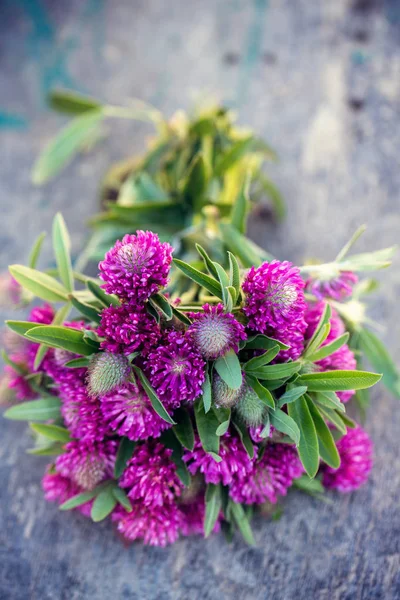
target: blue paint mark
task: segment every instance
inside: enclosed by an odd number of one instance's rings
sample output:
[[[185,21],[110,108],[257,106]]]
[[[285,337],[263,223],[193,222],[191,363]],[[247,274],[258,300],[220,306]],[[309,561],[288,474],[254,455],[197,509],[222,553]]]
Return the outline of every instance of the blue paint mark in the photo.
[[[252,22],[248,30],[245,47],[242,60],[235,103],[239,108],[246,101],[248,88],[251,78],[251,74],[260,57],[262,49],[264,19],[267,7],[267,0],[253,0],[254,6],[254,13]]]
[[[3,112],[5,111],[0,111],[0,129],[24,129],[27,127],[28,123],[27,119],[21,115],[13,113]]]

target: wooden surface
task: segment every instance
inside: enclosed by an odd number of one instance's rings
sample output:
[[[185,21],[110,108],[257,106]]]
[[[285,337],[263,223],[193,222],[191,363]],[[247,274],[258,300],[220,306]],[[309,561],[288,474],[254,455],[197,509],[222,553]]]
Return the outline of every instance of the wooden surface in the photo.
[[[67,86],[119,103],[135,96],[151,102],[168,114],[203,97],[216,96],[238,109],[241,123],[251,125],[278,150],[282,162],[269,171],[286,196],[290,214],[283,225],[256,223],[251,234],[277,256],[300,262],[309,255],[330,259],[362,221],[370,226],[359,245],[360,251],[399,242],[400,221],[399,116],[400,66],[400,9],[398,1],[236,0],[71,0],[67,2],[23,0],[1,3],[0,42],[0,205],[1,267],[26,260],[29,247],[39,231],[49,228],[55,210],[62,210],[73,233],[74,252],[79,251],[85,235],[84,221],[96,208],[98,182],[109,162],[141,149],[148,129],[126,122],[112,124],[112,137],[46,188],[34,188],[30,182],[31,163],[60,125],[60,119],[45,110],[44,94],[55,85]],[[278,522],[258,521],[255,528],[256,548],[247,548],[239,538],[229,547],[221,536],[183,540],[164,550],[135,545],[126,550],[107,524],[96,525],[75,514],[65,514],[43,501],[40,483],[45,461],[24,454],[30,443],[24,425],[1,421],[0,506],[0,597],[5,600],[89,599],[212,600],[390,599],[400,597],[400,540],[399,405],[381,386],[374,392],[374,408],[380,412],[366,424],[375,442],[376,463],[370,483],[355,495],[330,496],[334,502],[327,505],[295,492],[286,500],[283,518]],[[399,316],[400,268],[398,257],[392,269],[379,275],[383,285],[371,311],[386,326],[385,339],[399,362]]]

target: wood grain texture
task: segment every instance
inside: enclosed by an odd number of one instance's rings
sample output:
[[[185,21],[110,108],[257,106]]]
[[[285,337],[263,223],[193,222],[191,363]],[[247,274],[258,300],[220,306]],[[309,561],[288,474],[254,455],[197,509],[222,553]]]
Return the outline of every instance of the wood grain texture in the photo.
[[[69,85],[114,103],[138,96],[170,114],[179,107],[189,108],[198,97],[216,96],[238,109],[241,123],[251,125],[277,149],[282,162],[269,170],[286,197],[290,213],[283,226],[255,219],[251,235],[279,257],[299,261],[309,256],[331,259],[360,222],[370,227],[358,246],[362,250],[398,243],[400,226],[399,44],[400,15],[398,2],[386,0],[320,2],[280,0],[154,0],[51,3],[37,2],[2,3],[0,73],[0,143],[1,265],[26,260],[29,247],[40,230],[49,230],[54,213],[61,209],[71,230],[74,252],[79,251],[85,235],[84,221],[96,209],[98,182],[110,162],[142,149],[148,128],[122,122],[113,123],[111,138],[45,188],[34,188],[30,182],[30,168],[36,156],[60,125],[60,119],[45,110],[44,93],[54,85]],[[30,443],[23,424],[0,421],[0,596],[3,600],[109,598],[173,600],[199,599],[276,600],[306,599],[339,600],[400,598],[400,482],[399,459],[400,406],[380,386],[373,394],[380,413],[366,424],[375,442],[376,463],[370,483],[353,496],[330,495],[334,503],[327,505],[296,492],[286,499],[284,516],[279,522],[258,521],[255,528],[256,548],[247,548],[238,538],[228,547],[222,536],[214,536],[207,542],[193,537],[164,550],[134,545],[126,550],[107,524],[95,525],[78,515],[61,513],[43,500],[40,484],[45,462],[24,454]],[[398,256],[391,271],[379,273],[382,286],[371,313],[387,327],[385,338],[398,363],[400,331],[398,301],[400,289],[400,265]],[[46,260],[52,262],[48,243]]]

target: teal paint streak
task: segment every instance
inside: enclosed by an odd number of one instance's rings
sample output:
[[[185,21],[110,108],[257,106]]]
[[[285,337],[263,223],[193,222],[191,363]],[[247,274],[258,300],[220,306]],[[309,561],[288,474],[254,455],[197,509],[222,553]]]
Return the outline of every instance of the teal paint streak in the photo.
[[[24,129],[27,127],[28,123],[27,119],[21,115],[15,113],[11,113],[0,111],[0,129]]]
[[[261,55],[263,38],[263,27],[268,4],[267,0],[253,0],[254,12],[252,21],[248,30],[240,70],[235,104],[239,107],[245,103],[247,96],[248,87],[251,80],[251,74]]]

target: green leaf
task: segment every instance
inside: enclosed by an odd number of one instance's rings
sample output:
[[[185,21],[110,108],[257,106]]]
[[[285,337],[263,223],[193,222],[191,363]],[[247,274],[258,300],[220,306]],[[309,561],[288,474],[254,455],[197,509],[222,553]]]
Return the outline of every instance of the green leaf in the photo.
[[[216,177],[220,177],[224,175],[226,171],[233,167],[245,154],[249,152],[254,143],[254,138],[251,136],[236,142],[224,153],[219,157],[216,163],[214,174]]]
[[[69,302],[61,307],[56,313],[52,321],[52,325],[60,325],[64,322],[68,315],[70,311],[71,306]],[[47,344],[40,344],[35,356],[34,363],[33,367],[35,371],[38,370],[49,348]]]
[[[59,509],[63,511],[66,510],[70,510],[82,505],[92,500],[99,492],[98,487],[96,489],[78,494],[74,496],[59,506]]]
[[[219,226],[220,232],[223,240],[228,249],[237,257],[245,268],[249,268],[252,266],[259,266],[261,263],[272,260],[273,257],[243,235],[229,223],[220,223]]]
[[[75,296],[70,296],[70,300],[73,306],[84,316],[88,318],[91,322],[100,323],[101,319],[98,310],[87,304],[78,300]]]
[[[97,101],[90,98],[69,90],[58,89],[51,91],[48,97],[48,101],[51,108],[62,113],[76,115],[101,108],[101,104]]]
[[[397,368],[382,341],[373,333],[369,330],[365,329],[360,329],[358,333],[358,342],[367,359],[376,370],[383,373],[383,382],[390,391],[398,397],[400,397],[400,374]]]
[[[24,336],[30,330],[36,327],[42,326],[42,324],[29,321],[24,321],[6,320],[5,323],[9,329],[19,335]]]
[[[91,511],[91,517],[94,522],[99,522],[105,519],[113,510],[117,504],[117,500],[110,485],[101,491],[96,497],[93,503]]]
[[[321,344],[323,340],[323,336],[327,336],[329,332],[325,326],[329,324],[332,312],[331,308],[329,303],[326,303],[322,314],[315,330],[306,347],[304,354],[305,357],[314,353]]]
[[[278,345],[281,350],[287,350],[291,347],[273,338],[268,337],[262,334],[257,334],[257,335],[249,337],[245,345],[246,350],[255,349],[265,349],[267,350],[274,347]]]
[[[191,321],[186,315],[174,307],[172,305],[171,309],[172,308],[173,315],[179,320],[186,325],[190,326],[192,322]]]
[[[217,297],[223,299],[222,289],[220,283],[211,277],[203,273],[182,260],[177,259],[173,259],[174,264],[188,277],[200,286],[205,288],[212,294]]]
[[[299,377],[296,382],[299,385],[307,385],[309,391],[337,391],[365,389],[371,387],[381,379],[382,375],[361,371],[352,371],[338,370],[336,371],[330,371],[304,374]]]
[[[335,410],[340,410],[341,412],[345,412],[345,408],[344,406],[338,397],[335,392],[331,392],[327,391],[328,392],[320,392],[316,394],[316,399],[317,403],[328,408]]]
[[[279,220],[283,220],[286,214],[286,208],[284,199],[282,195],[276,185],[270,180],[264,176],[260,175],[262,176],[258,176],[258,180],[261,184],[262,189],[269,197],[272,202],[273,208],[276,215]]]
[[[218,279],[218,273],[216,268],[215,267],[213,262],[209,256],[204,248],[200,245],[196,243],[195,245],[198,252],[201,256],[203,259],[207,269],[208,270],[210,275],[216,279]]]
[[[67,327],[48,325],[44,326],[36,327],[35,328],[27,332],[26,337],[31,340],[36,342],[43,343],[51,347],[64,349],[71,352],[85,356],[88,356],[95,351],[95,346],[89,344],[84,341],[84,333],[83,331]]]
[[[225,308],[229,312],[230,312],[228,307],[229,303],[229,298],[230,296],[227,288],[229,285],[229,280],[228,276],[222,266],[218,262],[213,262],[214,266],[216,269],[218,274],[218,278],[221,285],[222,295]]]
[[[125,491],[121,488],[117,486],[111,488],[113,493],[114,497],[117,501],[127,512],[131,512],[132,510],[132,505]]]
[[[33,183],[39,185],[44,183],[56,175],[69,161],[78,152],[82,149],[98,128],[104,116],[101,110],[97,109],[93,109],[75,118],[65,127],[61,131],[54,140],[52,140],[39,157],[33,168],[32,177]]]
[[[126,437],[122,437],[119,445],[114,468],[114,476],[117,480],[121,476],[127,465],[127,463],[132,457],[134,450],[136,446],[136,442],[131,440]]]
[[[309,475],[303,475],[299,478],[294,480],[293,483],[294,486],[302,491],[314,496],[317,495],[317,496],[325,493],[325,489],[320,480],[316,478],[312,479],[307,476]]]
[[[307,390],[307,386],[296,386],[289,389],[281,396],[278,401],[278,405],[280,408],[286,404],[288,404],[296,400],[303,395],[304,395]]]
[[[206,489],[205,498],[205,507],[204,530],[204,535],[206,538],[210,535],[213,530],[219,516],[221,509],[222,503],[221,494],[221,490],[220,485],[208,484]]]
[[[287,363],[283,363],[265,366],[251,372],[253,375],[262,380],[277,380],[290,377],[299,371],[301,367],[301,362],[291,362]]]
[[[195,402],[194,409],[196,424],[202,446],[205,452],[218,455],[219,451],[219,438],[216,434],[216,431],[219,425],[218,419],[213,410],[205,414],[203,400],[200,398]]]
[[[289,436],[298,447],[300,440],[300,430],[297,424],[292,417],[291,417],[279,408],[278,407],[275,411],[271,411],[270,416],[271,422],[274,427],[279,431]]]
[[[65,443],[71,441],[70,433],[66,428],[54,425],[45,424],[39,423],[31,424],[31,429],[37,433],[46,437],[53,440]]]
[[[200,208],[202,199],[207,187],[207,173],[203,157],[200,154],[195,157],[190,166],[189,174],[184,187],[183,194],[188,197],[193,205]]]
[[[238,357],[234,351],[230,350],[224,355],[220,357],[215,361],[214,366],[220,376],[231,389],[238,389],[241,387],[243,379],[241,367]]]
[[[287,406],[289,415],[296,423],[300,431],[300,440],[298,446],[298,451],[300,459],[308,475],[312,478],[316,475],[319,465],[319,447],[316,429],[304,396],[298,399]]]
[[[205,379],[203,384],[202,391],[203,395],[202,396],[204,407],[205,414],[206,413],[208,413],[211,407],[212,398],[211,383],[210,376],[207,368]]]
[[[349,338],[349,333],[347,332],[330,343],[320,347],[318,350],[308,357],[308,360],[312,362],[316,362],[332,354],[342,347],[345,343],[346,344]]]
[[[64,366],[70,368],[77,368],[88,367],[90,363],[90,358],[81,357],[79,358],[73,359],[67,362],[66,362]]]
[[[68,297],[68,292],[65,287],[52,277],[46,274],[34,269],[20,265],[13,265],[9,267],[10,275],[23,287],[38,297],[49,302],[54,302],[67,301]]]
[[[265,352],[261,355],[255,357],[246,362],[243,366],[244,371],[251,373],[253,371],[255,371],[271,362],[277,355],[279,353],[280,349],[278,345],[276,345]]]
[[[251,439],[249,434],[248,429],[244,423],[238,419],[233,419],[233,424],[239,435],[241,442],[249,457],[252,458],[254,457],[254,446]]]
[[[321,405],[321,404],[317,403],[318,410],[323,417],[330,423],[336,427],[338,431],[339,431],[343,434],[345,434],[347,430],[345,425],[341,419],[336,411]]]
[[[133,365],[133,369],[138,376],[145,391],[150,400],[152,406],[155,411],[162,419],[171,424],[174,425],[176,424],[166,410],[158,396],[145,375],[141,369],[135,365]]]
[[[14,406],[5,411],[3,416],[8,419],[15,420],[38,421],[45,421],[59,418],[61,415],[60,410],[61,404],[58,397],[51,396],[40,399],[28,401]]]
[[[240,292],[240,271],[238,263],[235,256],[230,252],[228,251],[229,262],[230,268],[230,274],[229,281],[230,285],[235,289],[236,293],[236,297],[238,297]]]
[[[157,293],[152,296],[149,300],[158,310],[160,310],[163,315],[167,321],[171,320],[173,317],[173,311],[171,306],[167,298],[161,293]]]
[[[246,231],[247,217],[250,207],[249,193],[250,181],[250,174],[250,173],[246,176],[241,189],[237,196],[232,208],[231,213],[231,225],[238,230],[241,234],[245,234]]]
[[[103,306],[107,308],[112,305],[117,306],[121,305],[118,299],[115,295],[108,294],[98,285],[92,280],[88,280],[86,284],[91,293],[100,301]]]
[[[68,291],[73,292],[74,280],[70,255],[70,239],[65,222],[61,214],[58,212],[53,221],[53,247],[60,278]]]
[[[239,529],[244,539],[249,545],[254,546],[255,542],[250,524],[245,512],[241,504],[237,504],[231,500],[229,502],[229,511],[232,516],[234,521]]]
[[[252,373],[246,374],[246,381],[250,386],[256,393],[259,399],[268,407],[274,409],[275,407],[275,401],[272,394],[270,390],[265,387],[259,382],[257,378],[252,375]]]
[[[173,427],[173,431],[180,443],[186,448],[192,451],[194,447],[194,432],[191,419],[188,411],[183,408],[178,408],[174,414],[174,418],[177,424]]]
[[[176,472],[178,476],[187,488],[190,484],[190,475],[188,471],[187,467],[182,457],[183,453],[183,448],[171,429],[169,429],[163,433],[160,439],[161,443],[165,445],[168,448],[172,450],[171,460],[175,463],[176,467],[177,467]]]
[[[331,467],[337,469],[340,465],[340,457],[335,442],[329,429],[324,420],[314,405],[310,397],[306,395],[305,397],[312,419],[313,419],[317,434],[319,446],[319,453],[323,461]]]
[[[64,445],[58,442],[59,443],[54,443],[48,446],[43,447],[43,446],[30,449],[26,450],[27,454],[38,456],[57,456],[64,453]]]
[[[37,238],[32,248],[31,252],[29,256],[28,264],[29,268],[34,269],[36,268],[43,242],[46,236],[46,232],[42,232]]]
[[[310,355],[314,355],[318,348],[320,348],[323,343],[327,338],[329,334],[330,330],[330,323],[324,323],[319,330],[318,334],[308,346],[303,354],[303,357],[310,361]]]

